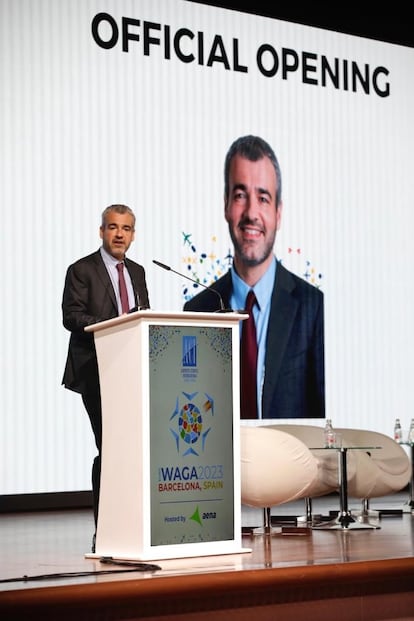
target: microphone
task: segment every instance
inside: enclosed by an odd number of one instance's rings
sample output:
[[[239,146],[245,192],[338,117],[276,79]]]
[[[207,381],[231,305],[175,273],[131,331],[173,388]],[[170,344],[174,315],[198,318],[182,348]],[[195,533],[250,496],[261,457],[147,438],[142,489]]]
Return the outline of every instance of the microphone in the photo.
[[[133,289],[135,301],[136,301],[136,305],[128,311],[128,314],[133,313],[139,311],[148,310],[151,308],[147,305],[142,305],[141,302],[139,293],[131,274],[130,275],[131,281]]]
[[[169,266],[157,260],[153,259],[153,263],[162,268],[168,271],[171,271],[176,274],[213,293],[219,298],[220,308],[217,312],[223,313],[228,312],[233,312],[233,309],[226,309],[221,295],[218,291],[209,286],[205,285],[202,283],[193,279],[188,276],[173,269]]]
[[[147,305],[141,305],[140,302],[140,297],[138,291],[134,287],[134,293],[137,303],[135,306],[128,311],[128,314],[133,313],[138,311],[149,310],[151,308]]]
[[[146,305],[140,306],[142,305],[135,305],[134,307],[129,310],[127,314],[130,314],[139,311],[150,310],[150,307]]]

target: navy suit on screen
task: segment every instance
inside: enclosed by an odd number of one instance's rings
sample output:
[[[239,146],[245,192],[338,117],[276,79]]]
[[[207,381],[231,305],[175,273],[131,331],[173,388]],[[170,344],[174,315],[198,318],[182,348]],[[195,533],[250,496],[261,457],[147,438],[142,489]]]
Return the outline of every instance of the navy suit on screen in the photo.
[[[270,315],[266,340],[265,373],[262,397],[262,418],[269,419],[312,418],[325,418],[324,345],[324,319],[323,292],[286,269],[282,264],[278,262],[275,283],[272,294]],[[184,304],[184,311],[218,311],[218,296],[206,289]],[[231,273],[228,272],[210,286],[221,295],[225,307],[229,308],[232,289]]]

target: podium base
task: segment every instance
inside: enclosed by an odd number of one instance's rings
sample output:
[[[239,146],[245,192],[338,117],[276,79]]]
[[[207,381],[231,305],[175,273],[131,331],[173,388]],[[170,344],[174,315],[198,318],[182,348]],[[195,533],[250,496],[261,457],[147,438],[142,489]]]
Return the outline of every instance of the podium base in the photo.
[[[98,552],[85,554],[84,558],[88,559],[99,560],[108,558],[112,558],[114,562],[121,561],[142,562],[194,558],[199,557],[224,556],[235,554],[243,554],[252,552],[252,548],[243,547],[230,549],[217,551],[217,549],[210,551],[199,551],[174,550],[159,552],[155,549],[151,550],[146,553],[128,554],[103,554]],[[182,548],[184,546],[176,546]]]

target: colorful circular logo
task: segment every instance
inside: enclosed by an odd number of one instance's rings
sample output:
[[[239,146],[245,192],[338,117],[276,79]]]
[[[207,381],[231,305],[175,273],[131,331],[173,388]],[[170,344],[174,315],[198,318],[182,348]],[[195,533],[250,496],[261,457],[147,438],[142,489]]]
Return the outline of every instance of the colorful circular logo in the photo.
[[[188,444],[192,444],[196,443],[200,436],[202,429],[202,417],[199,409],[192,403],[186,403],[181,410],[178,421],[179,433],[182,440]]]

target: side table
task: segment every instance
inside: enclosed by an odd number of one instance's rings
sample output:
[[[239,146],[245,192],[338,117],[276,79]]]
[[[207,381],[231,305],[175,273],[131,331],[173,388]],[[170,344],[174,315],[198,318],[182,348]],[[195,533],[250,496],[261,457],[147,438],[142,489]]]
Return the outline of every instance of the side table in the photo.
[[[340,504],[340,510],[337,517],[333,520],[315,525],[312,528],[320,530],[322,529],[331,530],[346,530],[369,529],[379,529],[380,525],[372,523],[367,520],[361,521],[353,517],[348,507],[347,461],[347,454],[349,450],[364,450],[366,451],[383,448],[378,446],[372,447],[353,446],[347,447],[342,446],[340,447],[314,447],[310,450],[336,450],[338,454],[339,488]]]

